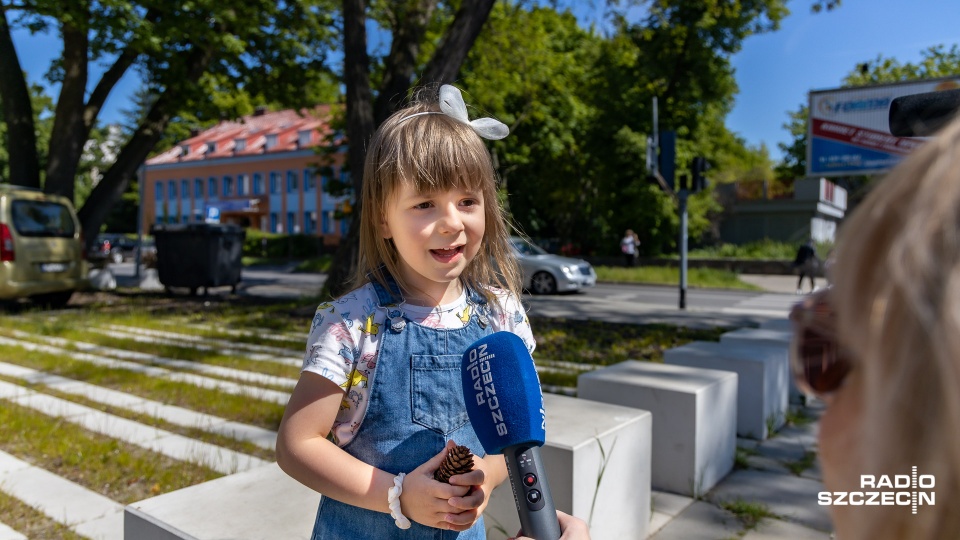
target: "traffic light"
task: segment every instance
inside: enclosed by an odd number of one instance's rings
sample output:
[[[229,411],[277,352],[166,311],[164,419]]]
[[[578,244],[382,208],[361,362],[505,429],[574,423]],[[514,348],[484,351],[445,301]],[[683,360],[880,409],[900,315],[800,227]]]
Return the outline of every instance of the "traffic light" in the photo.
[[[692,181],[691,192],[697,192],[708,188],[709,182],[705,176],[705,172],[709,169],[709,164],[704,156],[697,156],[692,159],[691,165]]]

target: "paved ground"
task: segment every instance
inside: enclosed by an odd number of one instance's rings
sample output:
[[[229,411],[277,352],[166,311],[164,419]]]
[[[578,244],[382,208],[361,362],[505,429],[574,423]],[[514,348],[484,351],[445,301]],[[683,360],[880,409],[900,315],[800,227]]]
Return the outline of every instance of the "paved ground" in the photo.
[[[798,413],[810,418],[807,424],[787,427],[765,441],[738,439],[738,468],[698,500],[665,493],[654,493],[654,515],[651,525],[651,540],[716,540],[742,538],[746,540],[763,540],[786,539],[799,540],[830,539],[832,528],[827,507],[817,505],[817,493],[823,490],[819,462],[815,457],[820,416],[824,405],[816,402],[807,407],[797,407]]]

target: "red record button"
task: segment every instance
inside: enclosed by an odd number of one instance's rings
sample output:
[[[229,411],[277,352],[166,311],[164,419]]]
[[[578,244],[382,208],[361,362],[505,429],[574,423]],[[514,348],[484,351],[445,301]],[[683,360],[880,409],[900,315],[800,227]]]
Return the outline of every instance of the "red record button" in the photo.
[[[527,473],[523,478],[523,483],[527,486],[529,487],[534,485],[537,483],[537,479],[536,475],[532,473]]]

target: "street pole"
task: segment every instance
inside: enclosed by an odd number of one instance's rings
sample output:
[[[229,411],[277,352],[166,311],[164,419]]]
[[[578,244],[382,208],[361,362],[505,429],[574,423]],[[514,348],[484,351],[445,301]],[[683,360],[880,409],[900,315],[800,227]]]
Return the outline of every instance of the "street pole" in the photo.
[[[144,192],[144,164],[138,168],[138,200],[137,229],[137,246],[135,258],[135,279],[139,282],[141,275],[141,267],[143,243],[143,226],[144,202],[143,198]]]
[[[680,276],[679,291],[679,309],[686,309],[687,273],[687,257],[688,245],[687,246],[688,228],[687,201],[689,193],[687,187],[688,182],[686,176],[682,175],[679,179],[679,185],[680,189],[678,194],[680,221],[680,234],[679,238],[680,256],[680,261],[679,272]]]

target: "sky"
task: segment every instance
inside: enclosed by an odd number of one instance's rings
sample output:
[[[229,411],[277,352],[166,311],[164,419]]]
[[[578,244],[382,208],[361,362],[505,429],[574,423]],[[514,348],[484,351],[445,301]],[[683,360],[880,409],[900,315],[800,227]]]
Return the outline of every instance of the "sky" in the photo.
[[[922,51],[933,45],[960,45],[960,0],[843,0],[840,7],[832,11],[813,14],[809,9],[814,0],[789,0],[788,5],[792,12],[782,21],[779,31],[748,37],[741,50],[731,58],[740,91],[726,125],[753,147],[765,143],[776,162],[783,156],[777,143],[789,143],[790,137],[782,125],[788,121],[788,113],[806,104],[808,91],[838,87],[845,76],[859,64],[883,56],[904,63],[920,61]],[[20,32],[13,35],[23,67],[30,81],[47,85],[42,78],[51,58],[60,54],[61,44],[55,36],[33,36]],[[121,110],[129,108],[128,100],[139,84],[136,74],[128,73],[110,96],[101,115],[101,122],[109,123],[122,121]],[[589,0],[581,5],[590,6],[599,14],[603,1]],[[580,20],[590,19],[589,8],[581,8]]]

